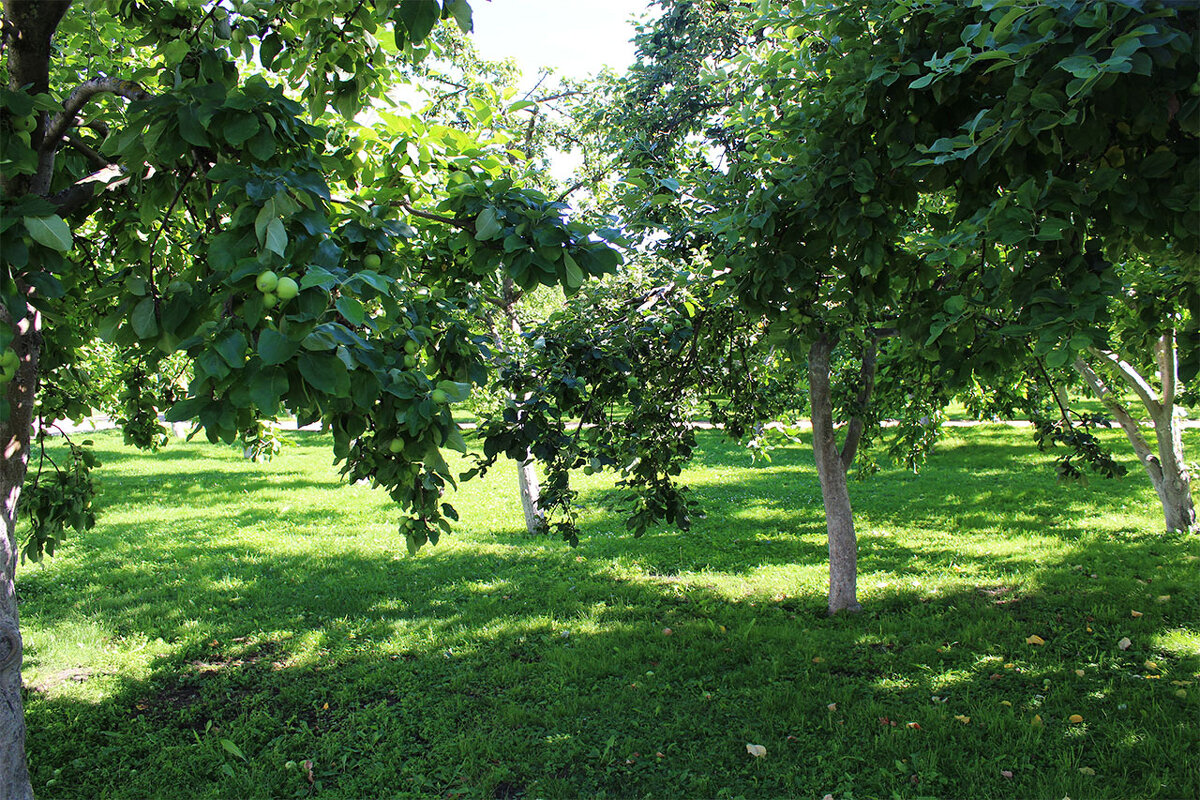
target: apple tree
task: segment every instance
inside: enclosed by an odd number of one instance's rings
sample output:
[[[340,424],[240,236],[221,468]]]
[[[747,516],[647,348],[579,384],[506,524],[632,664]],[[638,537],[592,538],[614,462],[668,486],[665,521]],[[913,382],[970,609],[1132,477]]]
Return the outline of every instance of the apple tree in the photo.
[[[900,413],[909,456],[926,449],[936,435],[931,415],[954,389],[987,382],[1032,359],[1052,371],[1070,364],[1075,353],[1103,354],[1115,321],[1110,299],[1122,293],[1121,253],[1129,246],[1159,253],[1166,271],[1172,314],[1148,314],[1150,339],[1161,341],[1167,328],[1191,326],[1186,298],[1194,294],[1195,192],[1187,187],[1194,168],[1195,58],[1188,49],[1193,15],[1163,5],[1063,3],[1031,6],[1001,0],[966,3],[746,4],[666,3],[661,26],[639,39],[645,69],[633,73],[659,89],[640,94],[653,128],[640,137],[624,129],[609,137],[630,169],[615,189],[630,226],[648,228],[648,246],[711,266],[746,314],[764,318],[793,363],[805,362],[816,459],[830,531],[830,611],[858,609],[854,526],[845,476],[862,440],[876,436],[880,419],[903,396],[918,400]],[[732,28],[736,46],[718,32],[717,11],[749,15]],[[671,44],[694,42],[702,51],[677,58]],[[1171,370],[1160,369],[1165,395],[1178,394]],[[851,390],[836,400],[835,376],[848,374]],[[1113,463],[1101,450],[1082,453],[1103,468]],[[1173,442],[1159,399],[1161,441]],[[681,35],[690,23],[714,35]],[[1138,170],[1122,159],[1126,151],[1138,157]]]
[[[449,408],[487,378],[486,339],[477,335],[468,288],[504,269],[520,288],[552,283],[570,290],[617,265],[617,252],[511,168],[507,142],[421,117],[390,101],[386,92],[414,78],[413,64],[439,48],[429,34],[445,19],[469,30],[471,11],[465,0],[246,0],[4,0],[0,103],[0,427],[5,534],[0,540],[0,781],[7,797],[29,797],[20,688],[21,642],[14,581],[20,551],[36,559],[69,528],[84,529],[91,523],[87,474],[94,461],[84,442],[72,447],[70,464],[50,465],[23,502],[36,421],[86,415],[95,397],[71,390],[98,336],[139,367],[129,384],[130,432],[168,402],[170,420],[195,420],[210,440],[262,445],[266,422],[286,413],[328,425],[345,475],[382,486],[407,514],[399,529],[411,549],[438,538],[456,514],[441,496],[455,481],[440,448],[466,448]],[[172,357],[192,366],[185,390],[156,392],[151,379]],[[17,541],[17,519],[30,512],[30,541]]]

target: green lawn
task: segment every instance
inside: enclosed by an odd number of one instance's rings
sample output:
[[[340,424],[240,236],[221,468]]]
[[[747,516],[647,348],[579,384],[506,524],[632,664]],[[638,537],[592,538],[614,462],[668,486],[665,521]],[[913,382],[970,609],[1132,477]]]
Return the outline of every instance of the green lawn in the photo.
[[[586,535],[579,548],[523,536],[511,468],[466,485],[455,499],[464,519],[454,535],[410,558],[396,529],[398,514],[382,493],[338,483],[327,436],[299,433],[274,463],[256,466],[225,447],[175,443],[157,455],[137,454],[112,433],[95,436],[102,459],[101,522],[44,564],[20,572],[31,770],[40,798],[441,797],[771,797],[1175,798],[1200,796],[1200,536],[1162,536],[1154,492],[1131,458],[1126,479],[1060,487],[1026,431],[985,427],[952,430],[920,476],[894,469],[851,487],[861,544],[859,617],[824,617],[825,550],[821,498],[808,449],[778,450],[774,462],[755,464],[713,432],[701,434],[702,454],[687,476],[708,513],[689,533],[662,531],[631,540],[601,504],[613,491],[604,476],[583,479]],[[752,758],[746,744],[765,746],[765,757]],[[1189,430],[1186,445],[1196,453],[1200,436]]]

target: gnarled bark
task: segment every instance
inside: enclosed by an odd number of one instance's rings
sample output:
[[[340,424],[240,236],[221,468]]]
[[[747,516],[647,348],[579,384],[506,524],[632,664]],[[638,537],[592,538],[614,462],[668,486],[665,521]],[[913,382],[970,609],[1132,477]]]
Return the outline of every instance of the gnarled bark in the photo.
[[[812,344],[809,354],[809,380],[814,456],[821,487],[827,525],[830,566],[828,609],[831,615],[843,611],[856,612],[862,610],[856,596],[857,566],[857,549],[852,510],[848,493],[847,476],[833,423],[830,360],[836,341],[823,334]]]

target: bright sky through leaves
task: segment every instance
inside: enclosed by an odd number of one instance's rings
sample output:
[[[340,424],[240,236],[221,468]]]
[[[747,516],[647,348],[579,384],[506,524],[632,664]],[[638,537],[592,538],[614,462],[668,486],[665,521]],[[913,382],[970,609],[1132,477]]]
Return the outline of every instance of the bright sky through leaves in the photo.
[[[634,33],[632,19],[645,13],[648,0],[480,0],[472,4],[475,23],[474,41],[481,55],[490,60],[516,59],[524,76],[522,85],[532,85],[541,67],[552,67],[560,75],[578,77],[596,73],[606,65],[622,72],[634,59],[634,48],[630,40]]]

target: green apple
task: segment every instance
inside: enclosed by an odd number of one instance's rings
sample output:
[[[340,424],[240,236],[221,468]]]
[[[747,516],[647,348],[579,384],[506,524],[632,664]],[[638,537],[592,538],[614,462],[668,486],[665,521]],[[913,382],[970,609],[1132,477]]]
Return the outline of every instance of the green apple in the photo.
[[[363,264],[367,269],[376,269],[380,267],[382,263],[382,259],[379,255],[372,253],[364,257]]]
[[[278,304],[278,297],[274,294],[270,292],[265,292],[263,295],[263,305],[265,309],[272,309]]]
[[[913,125],[917,125],[920,121],[920,117],[915,113],[910,113],[908,116],[908,121]]]
[[[404,357],[403,362],[406,369],[412,369],[416,367],[417,361],[416,356],[407,354]]]
[[[0,356],[0,368],[5,370],[14,369],[19,365],[19,359],[17,353],[11,348],[5,350]]]
[[[861,205],[866,205],[870,203],[872,199],[870,195],[865,194],[860,196],[859,201]]]
[[[286,301],[295,298],[299,292],[299,287],[297,283],[293,278],[285,277],[279,278],[274,292],[281,301]]]
[[[36,119],[32,116],[17,116],[12,118],[11,125],[15,132],[32,132],[36,126]]]
[[[449,403],[449,396],[443,389],[435,389],[430,396],[432,401],[437,404],[442,405]]]
[[[675,327],[673,324],[668,322],[663,325],[661,329],[663,334],[669,336],[674,333]]]
[[[405,446],[404,440],[400,438],[393,438],[389,443],[388,448],[391,453],[396,454],[402,452]]]
[[[420,350],[420,344],[412,339],[405,340],[404,347],[405,354],[414,355]]]
[[[272,292],[276,289],[279,280],[277,275],[273,271],[267,270],[258,275],[256,279],[256,286],[259,291],[266,293]]]

